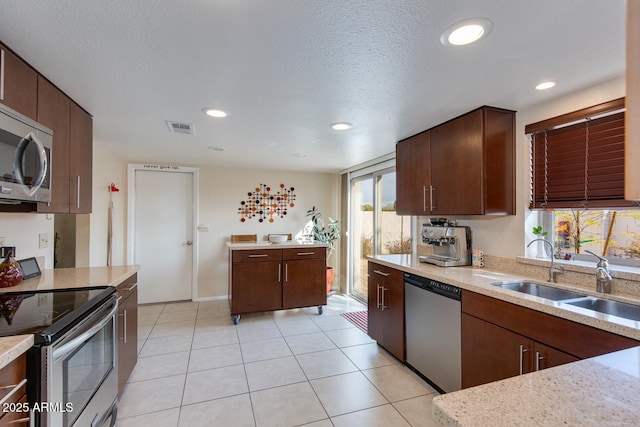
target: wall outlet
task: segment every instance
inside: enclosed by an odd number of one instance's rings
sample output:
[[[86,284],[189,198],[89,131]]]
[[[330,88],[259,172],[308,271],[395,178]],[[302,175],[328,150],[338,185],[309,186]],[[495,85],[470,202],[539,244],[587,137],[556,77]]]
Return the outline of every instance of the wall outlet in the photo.
[[[197,228],[199,232],[208,232],[210,231],[210,227],[209,224],[199,224]]]
[[[39,236],[39,247],[40,249],[44,249],[48,247],[48,242],[49,244],[48,237],[48,233],[40,233]]]

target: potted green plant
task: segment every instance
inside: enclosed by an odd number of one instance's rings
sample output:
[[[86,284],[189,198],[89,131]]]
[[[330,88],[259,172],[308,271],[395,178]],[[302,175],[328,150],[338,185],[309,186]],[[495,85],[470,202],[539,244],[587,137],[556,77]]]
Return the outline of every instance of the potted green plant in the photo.
[[[330,256],[333,252],[335,248],[336,242],[340,237],[340,229],[338,224],[339,220],[335,220],[329,217],[326,225],[320,213],[314,205],[310,210],[307,211],[306,216],[310,218],[312,223],[311,237],[316,241],[327,244],[327,255]],[[327,266],[327,294],[331,291],[335,278],[335,272],[333,267]]]

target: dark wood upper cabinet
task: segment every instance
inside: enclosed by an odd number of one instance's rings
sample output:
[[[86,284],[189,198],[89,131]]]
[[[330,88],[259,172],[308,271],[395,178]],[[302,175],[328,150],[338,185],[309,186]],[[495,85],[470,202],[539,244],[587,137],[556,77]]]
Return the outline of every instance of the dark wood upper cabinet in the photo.
[[[0,64],[3,64],[0,68],[0,102],[33,120],[37,120],[37,72],[6,47],[0,43]]]
[[[430,169],[423,166],[430,162],[430,132],[426,131],[400,142],[396,146],[396,214],[401,215],[408,215],[417,214],[424,215],[430,213]]]
[[[70,202],[69,213],[92,213],[92,144],[93,139],[92,122],[92,117],[75,103],[71,101],[70,112],[70,131],[69,148],[70,160],[69,165],[70,187]]]
[[[37,122],[53,130],[53,146],[51,164],[51,186],[52,194],[50,204],[37,204],[38,213],[69,213],[69,137],[70,115],[70,101],[68,97],[43,77],[38,76],[38,107]]]
[[[424,215],[515,215],[515,112],[508,110],[484,106],[398,143],[396,149],[397,199],[397,212],[401,214]]]

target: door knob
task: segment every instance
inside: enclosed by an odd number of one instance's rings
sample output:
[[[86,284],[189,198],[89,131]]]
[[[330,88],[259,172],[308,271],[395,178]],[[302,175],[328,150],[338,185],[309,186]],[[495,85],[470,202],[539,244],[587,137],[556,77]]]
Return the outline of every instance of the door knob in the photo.
[[[188,241],[186,242],[187,246],[192,246],[193,242],[192,241]]]

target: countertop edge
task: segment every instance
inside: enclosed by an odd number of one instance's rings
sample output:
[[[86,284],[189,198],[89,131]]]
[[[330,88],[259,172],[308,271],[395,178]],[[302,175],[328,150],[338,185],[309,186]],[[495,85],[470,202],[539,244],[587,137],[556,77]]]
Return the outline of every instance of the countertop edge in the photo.
[[[34,339],[32,333],[27,335],[20,335],[0,338],[0,369],[2,369],[28,350],[28,349],[32,347],[34,343]]]
[[[238,243],[226,242],[229,251],[240,250],[249,250],[272,249],[302,248],[317,247],[328,247],[328,245],[324,243],[313,241],[315,242],[305,242],[289,241],[281,244],[268,242],[242,242]]]
[[[368,260],[408,273],[420,275],[452,285],[459,287],[464,290],[474,292],[565,319],[640,341],[640,322],[621,318],[529,295],[491,285],[497,282],[503,283],[526,280],[573,291],[592,296],[632,303],[640,304],[640,300],[609,294],[605,296],[577,287],[567,284],[550,284],[536,279],[484,269],[479,269],[471,267],[441,267],[419,262],[417,256],[403,255],[383,255],[379,256],[369,256]]]

